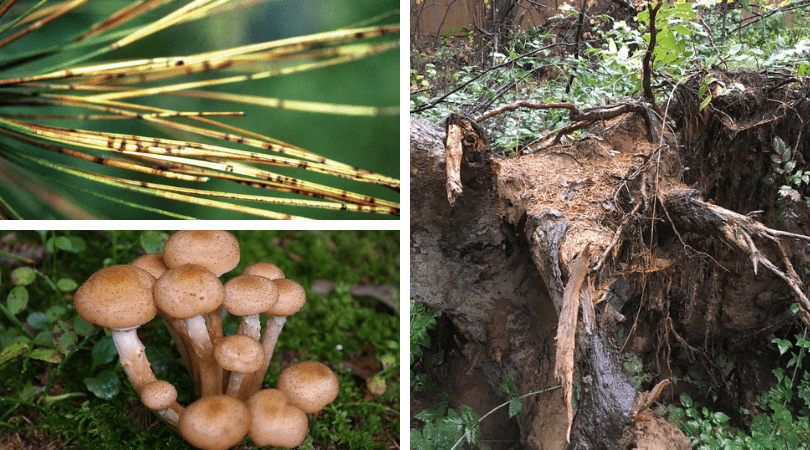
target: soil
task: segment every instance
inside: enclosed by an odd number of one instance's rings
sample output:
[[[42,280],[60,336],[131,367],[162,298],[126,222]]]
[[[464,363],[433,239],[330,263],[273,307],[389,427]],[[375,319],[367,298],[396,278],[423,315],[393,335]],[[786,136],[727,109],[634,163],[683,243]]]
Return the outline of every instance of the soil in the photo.
[[[789,180],[774,170],[774,139],[780,137],[791,150],[791,160],[800,168],[810,167],[810,81],[771,72],[698,72],[675,91],[665,111],[635,112],[591,123],[583,137],[509,159],[489,154],[482,165],[461,161],[462,194],[449,206],[445,188],[444,127],[411,120],[411,237],[412,297],[439,310],[453,326],[445,380],[423,396],[413,394],[412,413],[442,392],[451,392],[454,406],[471,403],[481,415],[504,400],[497,388],[501,374],[512,376],[520,392],[545,389],[563,383],[563,388],[527,398],[517,420],[518,433],[503,415],[485,429],[492,448],[560,449],[566,447],[568,422],[564,400],[565,380],[555,375],[555,366],[570,365],[580,398],[571,433],[571,448],[689,448],[688,439],[664,417],[640,413],[632,403],[609,415],[606,408],[622,404],[628,383],[626,373],[600,385],[600,378],[623,366],[623,354],[636,354],[651,379],[640,386],[643,393],[665,379],[684,380],[664,387],[657,399],[660,404],[676,403],[682,391],[703,405],[731,416],[733,426],[743,427],[752,417],[739,415],[742,407],[755,412],[754,400],[772,384],[771,370],[783,363],[770,340],[790,337],[810,322],[806,287],[810,280],[810,209],[801,201],[787,202],[778,191]],[[592,249],[582,296],[582,314],[567,332],[558,321],[573,262],[588,246]],[[709,76],[740,89],[721,92],[719,84],[710,86],[715,98],[701,112],[697,92]],[[572,361],[557,360],[560,332],[577,336]],[[800,200],[810,195],[807,184],[793,187]],[[792,302],[800,305],[799,315],[789,312]],[[610,437],[597,444],[589,435]],[[768,175],[776,177],[771,185],[761,182]],[[606,363],[598,361],[603,347]],[[600,398],[618,399],[606,405]]]

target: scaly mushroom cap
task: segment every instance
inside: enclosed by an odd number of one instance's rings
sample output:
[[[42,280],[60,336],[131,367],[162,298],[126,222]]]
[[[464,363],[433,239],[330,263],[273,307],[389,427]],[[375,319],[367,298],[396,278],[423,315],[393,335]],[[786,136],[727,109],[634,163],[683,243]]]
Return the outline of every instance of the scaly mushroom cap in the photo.
[[[283,317],[290,316],[296,313],[302,308],[306,301],[306,296],[304,288],[299,284],[291,280],[285,278],[272,280],[278,289],[279,297],[277,303],[263,314]]]
[[[160,411],[168,408],[177,400],[177,392],[175,387],[169,382],[162,380],[156,380],[145,385],[141,390],[139,394],[144,405],[151,410]]]
[[[277,387],[287,395],[289,403],[308,413],[314,413],[319,411],[337,397],[339,385],[336,375],[330,368],[316,361],[304,361],[290,366],[282,371],[278,380]]]
[[[243,335],[230,335],[219,340],[216,345],[214,351],[214,355],[218,363],[223,369],[235,372],[247,373],[256,371],[262,366],[263,360],[263,349],[260,343],[256,339]]]
[[[257,262],[246,267],[242,275],[255,275],[262,276],[271,280],[285,278],[283,271],[280,268],[273,264],[265,262]]]
[[[196,264],[204,266],[210,271],[219,276],[235,268],[240,258],[239,244],[235,237],[226,231],[208,230],[192,230],[188,231],[179,231],[168,238],[164,245],[163,259],[168,268],[173,268],[188,264]]]
[[[273,307],[277,302],[279,297],[279,293],[275,284],[270,280],[264,277],[255,275],[243,275],[245,274],[233,278],[225,283],[225,299],[222,305],[229,313],[239,316],[245,316],[253,314],[258,314],[266,311]]]
[[[151,274],[156,279],[160,277],[168,268],[163,261],[161,252],[156,254],[147,254],[143,255],[132,262],[131,265],[145,270]]]
[[[221,305],[225,297],[225,289],[218,277],[203,266],[191,264],[173,268],[167,271],[155,282],[153,290],[155,302],[160,310],[174,318],[185,319],[213,311]]]
[[[76,292],[74,298],[74,306],[78,314],[87,321],[100,326],[113,329],[121,329],[139,326],[150,321],[158,313],[152,295],[152,287],[155,282],[154,277],[144,270],[137,267],[126,265],[116,265],[99,270],[88,278]]]
[[[308,430],[308,420],[306,414],[300,409],[288,404],[287,395],[277,389],[265,389],[254,394],[247,401],[251,419],[248,435],[255,444],[261,446],[274,446],[286,448],[294,448],[299,446],[305,438]]]
[[[228,395],[216,395],[201,398],[188,406],[179,417],[178,429],[185,440],[194,446],[204,450],[225,450],[239,443],[247,434],[250,423],[250,418],[248,408],[244,402]]]

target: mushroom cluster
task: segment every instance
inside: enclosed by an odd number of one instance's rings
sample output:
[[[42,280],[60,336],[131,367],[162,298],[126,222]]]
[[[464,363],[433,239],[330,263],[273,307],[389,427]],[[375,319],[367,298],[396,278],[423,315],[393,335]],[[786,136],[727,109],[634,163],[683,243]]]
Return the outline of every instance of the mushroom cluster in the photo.
[[[163,254],[146,254],[129,265],[117,265],[104,268],[95,273],[77,290],[74,301],[75,310],[87,321],[110,329],[124,371],[145,405],[178,430],[189,443],[203,450],[224,450],[237,444],[247,435],[258,446],[298,447],[305,438],[309,425],[308,414],[318,412],[338,396],[338,380],[332,370],[319,362],[305,361],[288,366],[280,374],[277,389],[261,389],[279,335],[287,317],[299,311],[305,302],[305,291],[298,283],[287,279],[277,265],[261,262],[248,266],[242,274],[222,283],[219,277],[237,267],[240,256],[239,244],[234,236],[224,231],[178,231],[165,242]],[[158,316],[164,319],[192,378],[198,399],[186,407],[177,403],[177,390],[171,383],[157,379],[152,371],[136,329]],[[236,334],[223,336],[223,309],[231,315],[241,317]],[[268,317],[262,334],[260,318],[262,314]]]

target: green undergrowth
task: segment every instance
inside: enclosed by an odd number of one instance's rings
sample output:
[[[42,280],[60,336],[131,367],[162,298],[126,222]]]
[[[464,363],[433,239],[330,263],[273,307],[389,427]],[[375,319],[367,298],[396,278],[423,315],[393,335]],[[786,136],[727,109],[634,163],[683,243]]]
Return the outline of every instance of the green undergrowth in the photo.
[[[616,103],[629,98],[639,98],[642,91],[643,58],[650,41],[650,14],[645,7],[626,22],[605,15],[588,17],[592,25],[584,31],[591,37],[582,40],[580,55],[573,52],[574,45],[562,46],[561,38],[541,26],[529,27],[497,49],[458,48],[460,42],[443,39],[430,54],[412,49],[410,79],[410,109],[416,110],[448,96],[429,108],[418,112],[415,117],[439,124],[452,112],[474,116],[518,100],[538,102],[569,102],[580,108]],[[652,81],[657,102],[665,103],[676,86],[706,68],[726,70],[771,70],[801,76],[810,74],[810,4],[800,0],[777,2],[742,1],[736,3],[724,16],[720,1],[704,0],[695,2],[663,2],[656,16],[657,43],[653,50]],[[569,123],[568,111],[562,109],[518,110],[487,120],[486,127],[491,134],[493,149],[508,156]],[[474,54],[477,50],[493,56],[480,66],[460,66],[451,63],[458,52]],[[557,19],[577,20],[580,11],[569,5],[562,5]],[[759,8],[762,19],[743,27],[735,27],[745,17],[750,17],[752,8]]]
[[[191,449],[170,426],[157,420],[155,415],[143,406],[124,375],[108,333],[81,320],[72,307],[72,293],[90,274],[107,265],[131,263],[140,253],[160,251],[169,232],[114,231],[97,233],[83,231],[33,232],[0,232],[0,352],[0,449],[11,436],[24,442],[54,445],[58,448],[115,449]],[[341,383],[338,398],[323,411],[311,417],[310,433],[301,448],[372,449],[398,448],[399,442],[399,314],[375,298],[355,296],[349,292],[355,284],[371,284],[398,306],[399,266],[399,232],[382,231],[233,231],[241,246],[242,258],[237,269],[223,276],[223,281],[240,273],[249,263],[270,261],[307,289],[307,303],[301,311],[287,320],[265,381],[274,387],[280,369],[300,360],[319,360],[334,369]],[[186,405],[195,399],[192,382],[165,326],[156,319],[138,330],[156,376],[177,386],[180,403]],[[316,279],[334,284],[328,293],[312,292]],[[225,317],[225,334],[233,333],[238,321]]]
[[[769,390],[757,399],[755,411],[743,407],[739,414],[746,419],[743,427],[739,428],[731,425],[729,415],[721,411],[713,411],[699,404],[684,392],[680,397],[680,406],[668,405],[669,420],[680,428],[691,440],[693,448],[701,450],[728,449],[753,450],[792,450],[807,449],[810,436],[810,376],[805,359],[810,344],[805,333],[794,336],[793,340],[773,338],[781,354],[789,357],[787,363],[772,370],[775,380]]]

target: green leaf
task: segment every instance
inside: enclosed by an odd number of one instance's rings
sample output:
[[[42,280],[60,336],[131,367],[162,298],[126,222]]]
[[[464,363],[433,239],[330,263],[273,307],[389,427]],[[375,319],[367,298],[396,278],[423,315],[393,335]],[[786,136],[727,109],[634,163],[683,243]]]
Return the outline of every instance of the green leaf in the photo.
[[[0,365],[10,360],[27,353],[30,347],[28,343],[22,342],[18,342],[5,347],[0,354]]]
[[[37,272],[35,269],[28,267],[18,267],[11,272],[11,280],[13,284],[20,286],[26,286],[31,284],[35,280]]]
[[[53,335],[52,330],[48,329],[49,330],[44,330],[39,332],[34,338],[33,342],[39,346],[43,347],[52,348],[54,347],[53,340]]]
[[[49,318],[51,322],[56,322],[60,318],[67,312],[67,308],[61,305],[53,305],[45,310],[45,315]]]
[[[515,417],[522,409],[523,402],[521,398],[513,398],[509,403],[508,407],[509,413],[509,418]]]
[[[63,355],[57,351],[53,349],[43,348],[38,348],[33,350],[31,354],[31,358],[48,362],[53,363],[60,363],[63,359]]]
[[[707,106],[708,106],[712,99],[713,98],[709,95],[701,101],[701,103],[699,107],[699,111],[702,111]]]
[[[62,354],[66,355],[72,351],[76,344],[78,339],[78,337],[71,323],[64,319],[59,319],[53,329],[53,340],[56,347]]]
[[[79,336],[86,337],[90,335],[95,329],[95,325],[87,321],[80,316],[77,315],[73,323],[74,329]]]
[[[63,292],[71,292],[78,288],[78,283],[70,278],[61,278],[55,283],[58,289]]]
[[[514,396],[517,392],[517,391],[514,385],[514,380],[506,374],[502,374],[500,382],[500,390],[509,396]]]
[[[92,363],[91,370],[100,365],[107,364],[113,361],[118,355],[112,338],[108,337],[104,337],[95,344],[91,352],[92,358]]]
[[[26,288],[22,286],[14,286],[9,293],[7,300],[7,305],[12,314],[16,315],[18,313],[24,310],[27,306],[29,298],[28,292]]]
[[[88,389],[96,395],[97,397],[108,400],[114,398],[118,393],[120,389],[120,382],[115,373],[108,370],[104,370],[95,377],[88,377],[83,380]]]
[[[777,344],[779,349],[780,355],[784,355],[792,346],[792,343],[789,341],[784,339],[774,338],[771,342]]]
[[[140,242],[143,249],[148,253],[162,253],[164,245],[169,236],[167,233],[155,231],[145,231],[140,237]]]
[[[80,253],[87,249],[87,245],[83,238],[76,236],[69,236],[68,240],[70,244],[70,248],[64,250],[74,253]]]
[[[681,403],[684,407],[688,408],[692,407],[693,403],[693,401],[689,395],[683,392],[680,396]]]
[[[26,322],[30,325],[35,329],[39,330],[43,330],[50,329],[51,325],[51,321],[47,315],[41,312],[33,312],[27,316]]]

